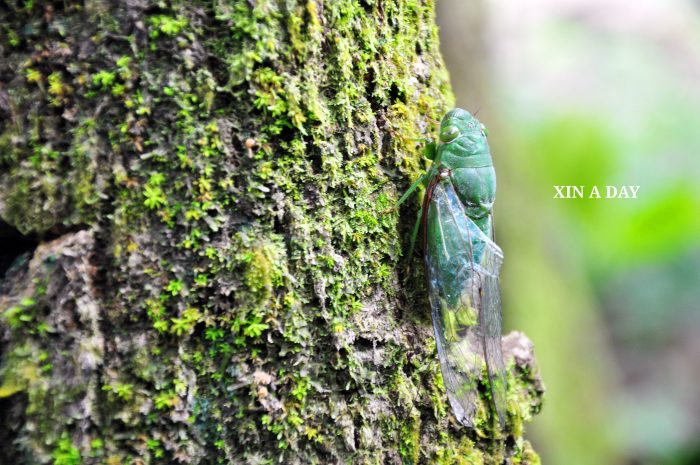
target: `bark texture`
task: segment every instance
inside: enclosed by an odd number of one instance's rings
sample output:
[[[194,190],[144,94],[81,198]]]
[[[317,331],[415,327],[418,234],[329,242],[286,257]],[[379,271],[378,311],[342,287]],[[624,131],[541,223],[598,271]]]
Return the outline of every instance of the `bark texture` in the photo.
[[[540,462],[523,436],[523,423],[540,409],[542,390],[529,341],[519,333],[503,339],[509,372],[508,429],[500,432],[488,413],[485,388],[476,430],[459,427],[451,415],[438,367],[420,262],[401,259],[412,218],[388,210],[423,166],[415,139],[431,131],[450,103],[450,89],[440,54],[432,1],[369,0],[127,1],[8,1],[0,10],[0,209],[5,275],[0,286],[0,441],[0,462],[22,464],[274,464],[535,464]]]

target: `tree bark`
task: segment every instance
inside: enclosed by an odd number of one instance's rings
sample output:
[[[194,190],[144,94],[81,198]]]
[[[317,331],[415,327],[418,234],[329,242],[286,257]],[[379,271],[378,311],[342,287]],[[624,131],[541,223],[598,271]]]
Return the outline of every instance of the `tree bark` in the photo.
[[[391,209],[398,196],[424,167],[415,139],[430,133],[452,99],[439,49],[432,1],[280,0],[192,2],[10,1],[0,11],[0,207],[4,278],[0,286],[0,411],[0,462],[23,464],[148,464],[152,463],[229,464],[537,464],[539,459],[523,436],[523,423],[539,410],[543,391],[528,339],[516,332],[503,339],[509,371],[509,427],[501,432],[489,414],[485,388],[475,430],[458,426],[450,412],[439,370],[420,262],[403,256],[415,207],[400,215]]]

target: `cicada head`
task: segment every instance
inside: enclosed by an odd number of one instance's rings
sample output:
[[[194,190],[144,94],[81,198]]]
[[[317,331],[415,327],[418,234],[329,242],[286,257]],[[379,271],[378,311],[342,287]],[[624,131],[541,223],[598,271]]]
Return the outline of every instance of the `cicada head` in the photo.
[[[443,154],[442,159],[449,163],[449,159],[456,157],[461,160],[455,160],[460,166],[479,167],[492,166],[492,162],[488,144],[486,128],[469,112],[459,108],[455,108],[447,113],[441,120],[438,150]]]

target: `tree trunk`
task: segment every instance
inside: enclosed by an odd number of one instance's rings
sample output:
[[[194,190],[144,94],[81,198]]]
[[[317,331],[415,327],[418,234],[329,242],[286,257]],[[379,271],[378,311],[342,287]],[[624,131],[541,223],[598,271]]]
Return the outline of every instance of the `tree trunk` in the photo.
[[[534,464],[540,461],[522,436],[522,423],[539,410],[542,392],[529,341],[519,333],[504,338],[510,381],[508,429],[500,433],[483,394],[476,429],[461,428],[452,417],[440,376],[420,261],[402,257],[415,208],[400,215],[389,209],[423,167],[415,139],[431,132],[452,98],[438,45],[432,1],[282,0],[192,2],[8,0],[0,13],[0,208],[5,277],[0,286],[0,411],[1,464],[138,464],[142,463],[235,464]]]

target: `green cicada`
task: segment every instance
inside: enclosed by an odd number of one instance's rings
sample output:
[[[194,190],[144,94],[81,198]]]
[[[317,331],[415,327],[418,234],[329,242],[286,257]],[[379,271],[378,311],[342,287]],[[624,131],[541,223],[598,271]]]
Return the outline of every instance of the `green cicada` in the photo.
[[[453,109],[441,120],[439,141],[428,145],[425,156],[432,161],[431,168],[417,180],[399,200],[400,206],[420,184],[426,187],[424,198],[411,242],[412,250],[418,230],[422,230],[424,258],[434,330],[443,378],[449,400],[458,421],[465,426],[473,426],[479,382],[483,372],[487,373],[493,407],[501,425],[505,425],[506,381],[501,345],[501,310],[499,272],[503,259],[503,253],[493,240],[492,207],[495,199],[496,179],[485,128],[473,115],[463,109]]]

